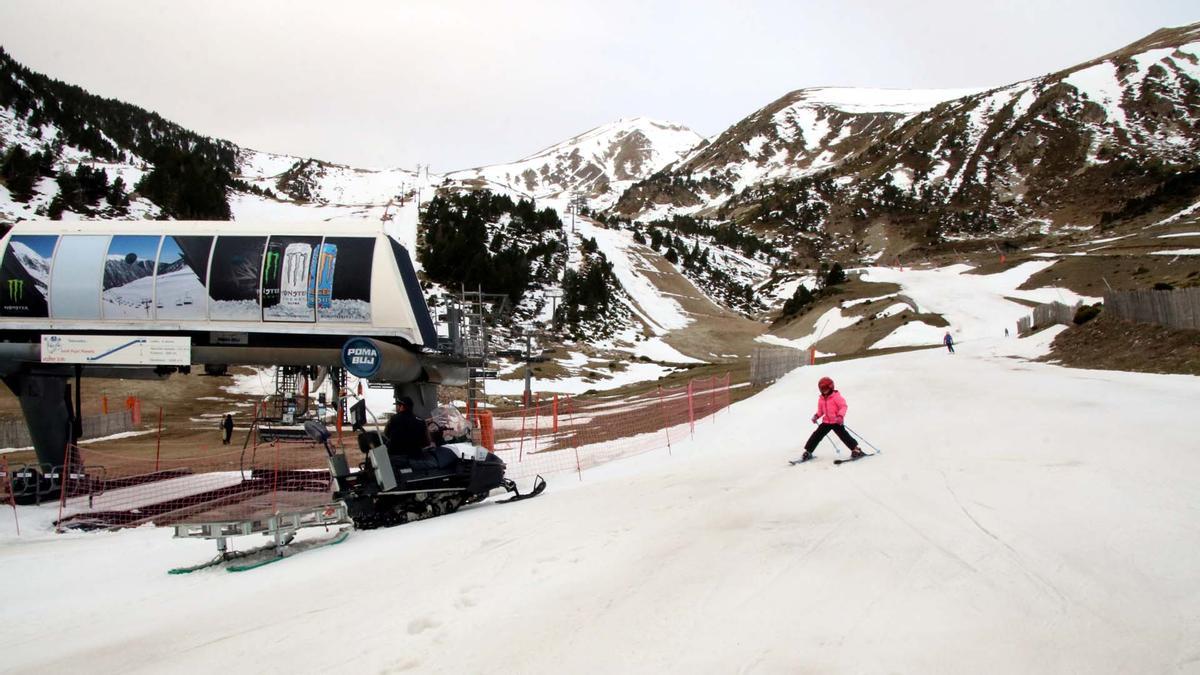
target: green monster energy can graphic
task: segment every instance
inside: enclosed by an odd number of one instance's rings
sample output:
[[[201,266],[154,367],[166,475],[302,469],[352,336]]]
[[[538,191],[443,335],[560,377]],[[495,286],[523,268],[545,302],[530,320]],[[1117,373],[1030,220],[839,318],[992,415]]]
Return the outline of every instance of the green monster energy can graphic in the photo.
[[[273,280],[278,279],[280,262],[280,255],[278,250],[269,250],[266,254],[264,269],[264,274],[263,278],[264,282],[269,282]]]
[[[8,298],[10,302],[18,302],[22,300],[24,295],[24,287],[25,281],[22,279],[9,279],[7,282]]]

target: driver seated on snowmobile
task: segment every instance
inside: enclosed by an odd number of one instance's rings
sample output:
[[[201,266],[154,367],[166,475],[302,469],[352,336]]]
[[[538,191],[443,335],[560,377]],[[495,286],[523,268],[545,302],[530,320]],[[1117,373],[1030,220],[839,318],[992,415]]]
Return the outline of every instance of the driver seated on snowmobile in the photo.
[[[412,410],[413,405],[411,397],[404,396],[396,399],[396,412],[389,420],[385,428],[384,434],[389,455],[393,461],[404,460],[411,465],[425,462],[428,458],[423,450],[432,444],[425,422],[415,416]]]
[[[459,457],[452,449],[433,445],[426,422],[415,416],[412,411],[412,399],[406,396],[396,400],[397,412],[389,421],[384,431],[389,457],[394,467],[403,475],[407,471],[422,473],[441,470],[450,470],[458,464]]]

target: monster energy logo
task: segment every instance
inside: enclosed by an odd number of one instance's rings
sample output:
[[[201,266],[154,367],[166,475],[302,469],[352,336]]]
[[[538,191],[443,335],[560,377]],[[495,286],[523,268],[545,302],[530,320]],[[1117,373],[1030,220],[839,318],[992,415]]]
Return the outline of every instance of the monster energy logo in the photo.
[[[19,301],[23,299],[23,293],[25,280],[20,279],[9,279],[7,282],[8,297],[11,302]]]
[[[268,251],[266,254],[266,269],[264,277],[264,280],[269,282],[273,278],[277,278],[278,275],[280,259],[278,251]]]

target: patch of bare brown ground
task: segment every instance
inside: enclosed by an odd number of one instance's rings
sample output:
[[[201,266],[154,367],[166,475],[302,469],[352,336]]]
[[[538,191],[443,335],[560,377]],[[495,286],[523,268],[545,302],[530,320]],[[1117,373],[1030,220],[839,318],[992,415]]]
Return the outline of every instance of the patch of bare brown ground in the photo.
[[[1081,326],[1074,326],[1058,335],[1053,343],[1051,353],[1041,359],[1075,368],[1200,375],[1200,331],[1172,330],[1158,325],[1127,322],[1102,313],[1097,318]]]
[[[707,362],[727,356],[746,356],[753,350],[755,338],[767,330],[765,325],[718,306],[689,280],[678,272],[666,259],[646,246],[643,252],[645,260],[654,268],[645,273],[661,294],[676,300],[693,320],[687,327],[672,332],[664,341],[684,354]]]

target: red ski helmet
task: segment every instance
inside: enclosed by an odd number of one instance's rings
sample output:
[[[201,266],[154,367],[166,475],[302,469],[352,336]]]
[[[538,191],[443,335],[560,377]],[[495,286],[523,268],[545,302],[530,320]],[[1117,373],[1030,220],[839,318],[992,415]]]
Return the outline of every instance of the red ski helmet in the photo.
[[[832,379],[828,377],[822,377],[818,383],[818,389],[823,394],[828,394],[834,390],[834,383]]]

